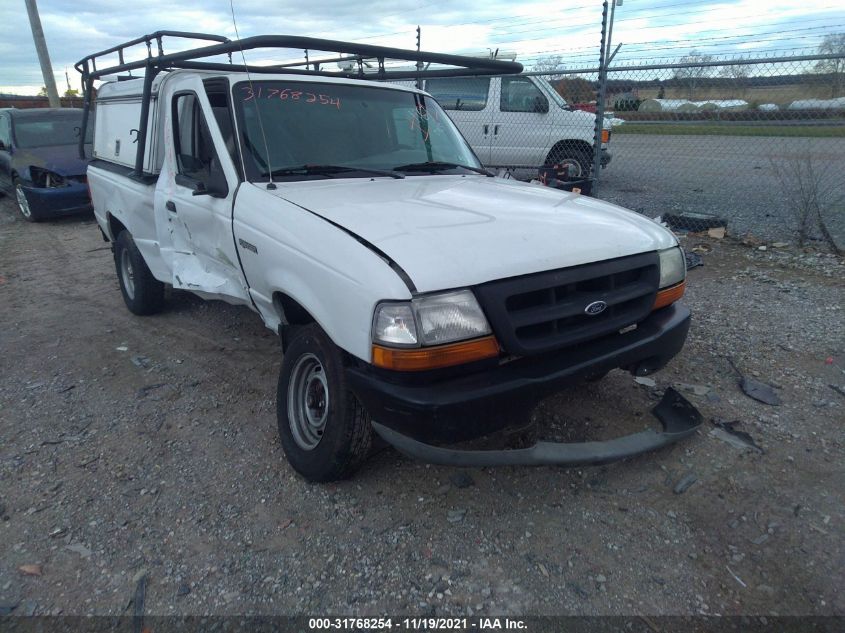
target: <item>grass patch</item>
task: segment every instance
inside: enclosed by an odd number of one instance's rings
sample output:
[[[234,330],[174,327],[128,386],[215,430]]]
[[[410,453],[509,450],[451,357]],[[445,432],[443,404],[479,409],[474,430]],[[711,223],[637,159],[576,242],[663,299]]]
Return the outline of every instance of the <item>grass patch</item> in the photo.
[[[677,135],[761,136],[778,137],[845,137],[845,125],[821,125],[815,126],[803,125],[744,125],[717,123],[709,124],[657,123],[653,124],[635,123],[626,123],[613,128],[613,135],[628,134]],[[624,118],[624,112],[617,115]]]

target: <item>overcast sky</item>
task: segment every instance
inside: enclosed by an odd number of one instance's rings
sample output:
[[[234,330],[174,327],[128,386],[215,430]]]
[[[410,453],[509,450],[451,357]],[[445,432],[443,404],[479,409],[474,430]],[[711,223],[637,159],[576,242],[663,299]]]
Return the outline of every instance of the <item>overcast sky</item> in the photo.
[[[416,25],[421,25],[424,50],[458,53],[480,52],[489,48],[517,52],[519,61],[528,67],[551,55],[558,55],[569,68],[594,67],[598,53],[602,5],[599,0],[557,0],[553,2],[521,2],[517,0],[369,0],[358,2],[347,0],[233,0],[240,37],[270,33],[314,36],[414,48]],[[694,49],[706,54],[747,55],[815,51],[825,34],[845,32],[845,4],[840,0],[626,0],[616,11],[612,42],[624,44],[617,58],[618,62],[677,58]],[[115,0],[38,0],[41,19],[60,93],[66,89],[65,68],[69,73],[71,87],[80,87],[73,63],[88,54],[159,29],[197,31],[236,37],[228,0],[119,2]],[[0,49],[0,93],[36,94],[43,83],[23,0],[3,0],[0,4],[0,23],[5,24]],[[260,61],[255,53],[248,61]]]

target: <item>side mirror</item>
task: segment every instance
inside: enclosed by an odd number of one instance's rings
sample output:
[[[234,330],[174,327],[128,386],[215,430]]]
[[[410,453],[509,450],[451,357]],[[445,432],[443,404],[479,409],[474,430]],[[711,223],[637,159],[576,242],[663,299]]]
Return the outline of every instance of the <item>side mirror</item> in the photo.
[[[534,113],[549,113],[549,103],[547,98],[543,96],[539,96],[535,98],[534,107]]]
[[[206,182],[194,180],[192,184],[192,196],[206,195],[219,198],[225,198],[228,194],[228,186],[223,172],[219,169],[212,169]]]
[[[4,142],[1,139],[0,141],[0,151],[6,151],[7,149]]]

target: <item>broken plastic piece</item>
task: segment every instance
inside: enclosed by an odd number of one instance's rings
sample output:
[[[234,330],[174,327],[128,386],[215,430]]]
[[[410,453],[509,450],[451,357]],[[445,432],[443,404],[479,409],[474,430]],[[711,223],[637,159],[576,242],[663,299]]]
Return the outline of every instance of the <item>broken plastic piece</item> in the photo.
[[[372,422],[372,426],[383,439],[408,456],[435,464],[465,467],[476,467],[506,465],[576,465],[609,463],[654,450],[689,436],[697,430],[702,422],[702,417],[698,410],[675,390],[669,387],[660,402],[652,411],[664,426],[662,432],[651,429],[619,438],[603,441],[576,443],[561,443],[539,442],[529,448],[509,450],[465,450],[445,448],[423,443],[376,422]]]

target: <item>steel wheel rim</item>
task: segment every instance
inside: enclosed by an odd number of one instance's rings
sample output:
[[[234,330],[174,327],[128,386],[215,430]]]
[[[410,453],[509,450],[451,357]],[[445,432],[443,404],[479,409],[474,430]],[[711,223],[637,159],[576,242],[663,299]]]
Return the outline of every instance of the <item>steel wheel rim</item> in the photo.
[[[580,162],[574,158],[567,157],[559,160],[555,163],[558,167],[558,173],[564,177],[568,177],[568,165],[574,165],[575,169],[575,174],[572,178],[579,179],[583,176],[583,169]]]
[[[16,197],[20,211],[24,217],[29,218],[31,217],[31,212],[29,204],[27,199],[25,193],[20,185],[17,185],[16,190]]]
[[[292,371],[288,386],[288,399],[287,408],[289,425],[294,439],[298,446],[305,450],[313,450],[321,442],[327,421],[329,408],[329,390],[326,375],[322,364],[315,354],[307,353],[298,359]]]
[[[134,299],[134,272],[130,256],[128,250],[124,249],[121,251],[120,262],[121,276],[126,294],[130,299]]]

